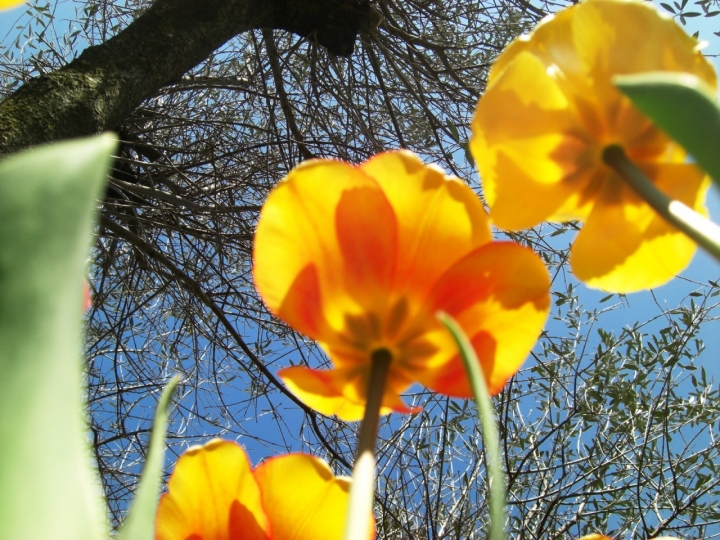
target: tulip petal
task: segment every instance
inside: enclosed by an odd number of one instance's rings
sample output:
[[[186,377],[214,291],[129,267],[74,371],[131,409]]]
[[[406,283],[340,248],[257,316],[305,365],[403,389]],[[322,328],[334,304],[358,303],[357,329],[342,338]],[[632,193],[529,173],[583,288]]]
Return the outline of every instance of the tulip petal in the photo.
[[[398,226],[397,263],[394,293],[415,300],[420,304],[432,286],[447,268],[470,250],[492,240],[488,218],[482,204],[474,192],[457,178],[447,176],[437,167],[425,165],[418,156],[408,151],[394,151],[380,154],[360,165],[361,170],[377,181],[387,197],[397,218]]]
[[[293,366],[282,370],[278,373],[287,387],[307,405],[320,413],[328,416],[335,415],[345,421],[357,421],[363,418],[365,407],[365,399],[370,362],[356,369],[315,370],[302,366]],[[380,413],[382,416],[391,412],[414,413],[420,410],[416,408],[408,407],[399,396],[399,392],[407,388],[407,384],[400,390],[394,387],[392,381],[388,381]]]
[[[664,284],[688,265],[695,251],[695,243],[669,224],[640,199],[620,178],[613,176],[606,184],[598,197],[590,217],[581,230],[571,249],[570,264],[575,275],[589,286],[611,292],[626,293],[654,287]],[[658,188],[672,199],[680,201],[699,212],[706,215],[703,198],[710,181],[693,165],[668,163],[641,166],[645,173],[651,178]]]
[[[0,0],[0,10],[3,10],[13,8],[20,5],[24,3],[24,0]]]
[[[349,421],[362,419],[364,411],[364,403],[352,402],[343,395],[342,389],[336,387],[330,371],[326,370],[316,370],[301,366],[293,366],[279,371],[278,374],[290,391],[301,399],[307,405],[322,414],[329,416],[336,415],[340,418]]]
[[[563,208],[563,212],[580,219],[584,214],[582,192],[592,179],[592,169],[598,158],[587,151],[585,136],[564,93],[541,60],[529,52],[521,51],[505,68],[480,100],[472,124],[473,136],[470,143],[473,154],[479,165],[485,196],[491,208],[490,217],[501,228],[517,230],[536,225]]]
[[[626,148],[631,159],[662,159],[669,140],[620,93],[612,82],[613,76],[654,71],[686,72],[695,74],[714,88],[716,80],[714,70],[700,52],[697,41],[686,34],[671,18],[660,15],[655,7],[648,3],[611,0],[594,0],[579,5],[572,15],[572,36],[578,64],[583,66],[587,76],[594,81],[590,93],[597,102],[596,108],[603,112],[600,122],[592,120],[586,122],[592,131],[592,124],[603,124],[604,133],[596,132],[596,137],[608,144],[620,144]],[[642,33],[633,29],[643,28]]]
[[[293,454],[271,458],[257,467],[254,473],[262,493],[263,505],[266,509],[273,529],[273,540],[340,540],[343,536],[345,526],[348,503],[350,483],[347,478],[335,477],[327,464],[320,459],[309,455]],[[374,533],[368,537],[373,539]]]
[[[389,287],[394,272],[397,226],[393,211],[377,183],[357,168],[345,163],[327,160],[314,160],[305,163],[295,169],[272,191],[262,211],[255,238],[254,265],[255,284],[269,309],[296,329],[316,340],[331,341],[344,324],[344,314],[382,309],[387,299],[384,293]]]
[[[530,249],[508,242],[489,244],[477,249],[448,270],[433,290],[427,308],[429,312],[444,311],[457,320],[470,339],[477,353],[491,394],[498,393],[510,377],[517,372],[537,340],[549,312],[550,300],[549,290],[550,282],[547,270],[537,255]],[[443,327],[427,336],[439,349],[452,352],[444,357],[436,356],[437,361],[416,367],[419,381],[431,389],[449,396],[468,397],[472,395],[463,366],[450,335]]]
[[[168,491],[160,500],[156,521],[156,540],[183,540],[187,538],[241,540],[269,540],[270,526],[262,506],[260,492],[244,450],[236,443],[216,439],[203,446],[191,448],[180,457],[168,484]]]
[[[615,75],[653,71],[687,72],[693,73],[715,88],[716,78],[714,71],[699,49],[697,40],[687,35],[670,17],[660,14],[655,6],[649,3],[614,0],[594,0],[578,5],[573,14],[573,37],[579,61],[593,78],[597,93],[602,96],[612,87],[611,77]]]

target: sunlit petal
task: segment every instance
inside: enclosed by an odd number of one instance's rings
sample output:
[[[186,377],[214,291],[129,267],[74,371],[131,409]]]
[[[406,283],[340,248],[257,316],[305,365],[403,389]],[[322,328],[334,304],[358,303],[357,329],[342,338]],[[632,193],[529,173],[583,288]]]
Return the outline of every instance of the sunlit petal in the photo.
[[[394,292],[420,302],[431,286],[451,264],[475,247],[491,241],[489,221],[480,201],[473,191],[456,178],[446,176],[439,168],[426,165],[413,153],[406,151],[395,151],[377,155],[359,167],[376,180],[387,197],[397,218],[398,226],[397,265]]]
[[[18,6],[23,4],[25,2],[22,0],[0,0],[0,10],[10,9]]]
[[[317,411],[328,416],[335,415],[346,421],[357,421],[363,418],[365,406],[365,401],[364,397],[367,387],[368,366],[363,366],[359,369],[354,370],[348,369],[316,370],[300,366],[294,366],[282,370],[278,373],[287,387],[307,405]],[[387,387],[383,401],[384,405],[381,409],[381,414],[388,414],[393,411],[406,413],[417,412],[417,408],[408,407],[398,395],[399,391],[390,383]]]
[[[457,320],[473,344],[484,372],[490,392],[494,394],[500,391],[507,381],[520,367],[541,332],[549,310],[549,275],[544,265],[530,249],[511,243],[492,243],[477,249],[453,266],[440,280],[431,295],[428,310],[433,312],[444,311]],[[470,397],[471,393],[461,362],[448,332],[443,328],[427,337],[443,351],[452,351],[448,356],[436,356],[440,364],[427,363],[423,366],[417,366],[419,380],[433,390],[449,395]]]
[[[168,492],[161,497],[156,519],[156,540],[269,540],[270,526],[262,506],[260,492],[243,449],[233,442],[216,439],[203,446],[191,448],[180,457],[168,484]]]
[[[570,262],[574,273],[590,287],[625,293],[661,285],[671,279],[688,265],[695,251],[695,243],[664,220],[616,177],[612,182],[608,182],[598,197],[591,215],[579,234],[571,250]],[[704,197],[709,181],[695,166],[681,164],[663,164],[645,167],[646,173],[653,177],[657,186],[670,197],[680,201],[704,214]]]
[[[595,84],[596,93],[609,93],[612,87],[611,79],[613,75],[652,71],[693,72],[714,88],[716,84],[715,72],[700,52],[697,40],[689,36],[668,15],[660,15],[653,5],[643,2],[608,0],[594,0],[583,5],[581,9],[575,10],[573,21],[573,37],[579,60]]]
[[[343,327],[345,313],[362,311],[384,305],[385,299],[380,293],[388,288],[393,276],[396,222],[393,212],[377,183],[357,168],[341,162],[326,160],[315,160],[302,164],[274,189],[263,208],[256,234],[254,258],[254,281],[266,304],[276,315],[313,339],[331,340],[335,332]]]
[[[340,540],[343,536],[346,519],[350,484],[347,478],[335,477],[325,462],[312,456],[300,454],[293,454],[271,458],[256,468],[254,473],[260,487],[264,506],[272,524],[273,540]]]
[[[553,77],[548,74],[546,66],[535,56],[527,52],[521,52],[506,67],[486,92],[475,113],[471,146],[479,165],[485,196],[491,208],[491,218],[500,227],[516,230],[535,225],[546,219],[584,189],[589,182],[588,169],[595,164],[587,151],[586,136],[572,113],[570,104]],[[578,200],[574,206],[582,206]]]

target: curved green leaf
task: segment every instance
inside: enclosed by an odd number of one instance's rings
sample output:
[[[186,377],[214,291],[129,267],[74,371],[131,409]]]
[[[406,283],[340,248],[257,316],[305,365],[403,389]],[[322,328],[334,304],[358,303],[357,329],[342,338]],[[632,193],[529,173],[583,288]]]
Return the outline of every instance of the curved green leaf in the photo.
[[[149,450],[143,471],[142,477],[129,513],[123,524],[118,536],[118,540],[153,540],[155,535],[154,525],[163,470],[165,449],[165,439],[169,415],[169,408],[172,396],[180,380],[180,376],[174,376],[163,391],[157,406],[155,414]]]
[[[628,96],[636,107],[653,120],[655,124],[683,146],[695,159],[700,167],[708,173],[716,183],[720,182],[720,111],[712,89],[694,75],[683,73],[653,72],[634,75],[615,76],[613,80],[622,93]]]
[[[83,285],[97,197],[101,194],[116,142],[112,136],[103,136],[45,146],[11,156],[0,162],[0,535],[3,540],[101,540],[107,537],[106,511],[97,474],[93,469],[83,401],[83,374],[81,356]]]
[[[502,470],[500,448],[496,415],[481,366],[474,349],[466,335],[458,323],[448,314],[439,311],[437,318],[450,332],[457,346],[468,377],[478,411],[479,420],[482,428],[483,442],[485,446],[487,469],[489,473],[489,498],[490,520],[489,532],[487,536],[489,540],[506,540],[505,524],[506,520],[506,481]]]

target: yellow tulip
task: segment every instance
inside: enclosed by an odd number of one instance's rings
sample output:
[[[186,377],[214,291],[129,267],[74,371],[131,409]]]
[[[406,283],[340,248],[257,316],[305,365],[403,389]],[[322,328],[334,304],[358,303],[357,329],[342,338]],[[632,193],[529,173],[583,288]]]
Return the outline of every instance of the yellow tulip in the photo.
[[[472,124],[471,148],[478,164],[492,221],[507,230],[518,230],[548,221],[580,220],[585,223],[571,249],[570,261],[574,274],[589,286],[615,292],[631,292],[664,284],[688,265],[696,248],[694,243],[658,216],[602,159],[604,148],[618,144],[663,193],[703,213],[708,179],[695,166],[686,162],[685,152],[632,106],[612,83],[613,76],[653,71],[687,72],[696,75],[715,89],[717,76],[699,50],[698,43],[648,3],[634,0],[587,0],[541,22],[532,33],[516,39],[500,54],[490,73],[487,88],[478,105]]]
[[[216,439],[204,445],[191,448],[180,457],[168,484],[168,492],[161,497],[157,513],[155,540],[340,540],[343,536],[349,489],[349,479],[334,476],[325,462],[313,456],[301,454],[282,455],[268,460],[253,470],[243,449],[234,442]]]

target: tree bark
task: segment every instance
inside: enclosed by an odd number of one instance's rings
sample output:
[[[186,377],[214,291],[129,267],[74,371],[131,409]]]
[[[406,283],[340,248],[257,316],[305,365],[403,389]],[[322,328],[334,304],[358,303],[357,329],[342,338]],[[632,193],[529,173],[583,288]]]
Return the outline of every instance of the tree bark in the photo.
[[[263,28],[283,29],[315,40],[335,55],[350,56],[360,28],[372,23],[372,12],[368,0],[156,0],[150,8],[119,34],[103,44],[88,48],[77,59],[58,70],[31,80],[0,104],[0,155],[45,142],[94,134],[117,127],[143,100],[156,94],[161,87],[174,82],[234,36],[249,30]]]

